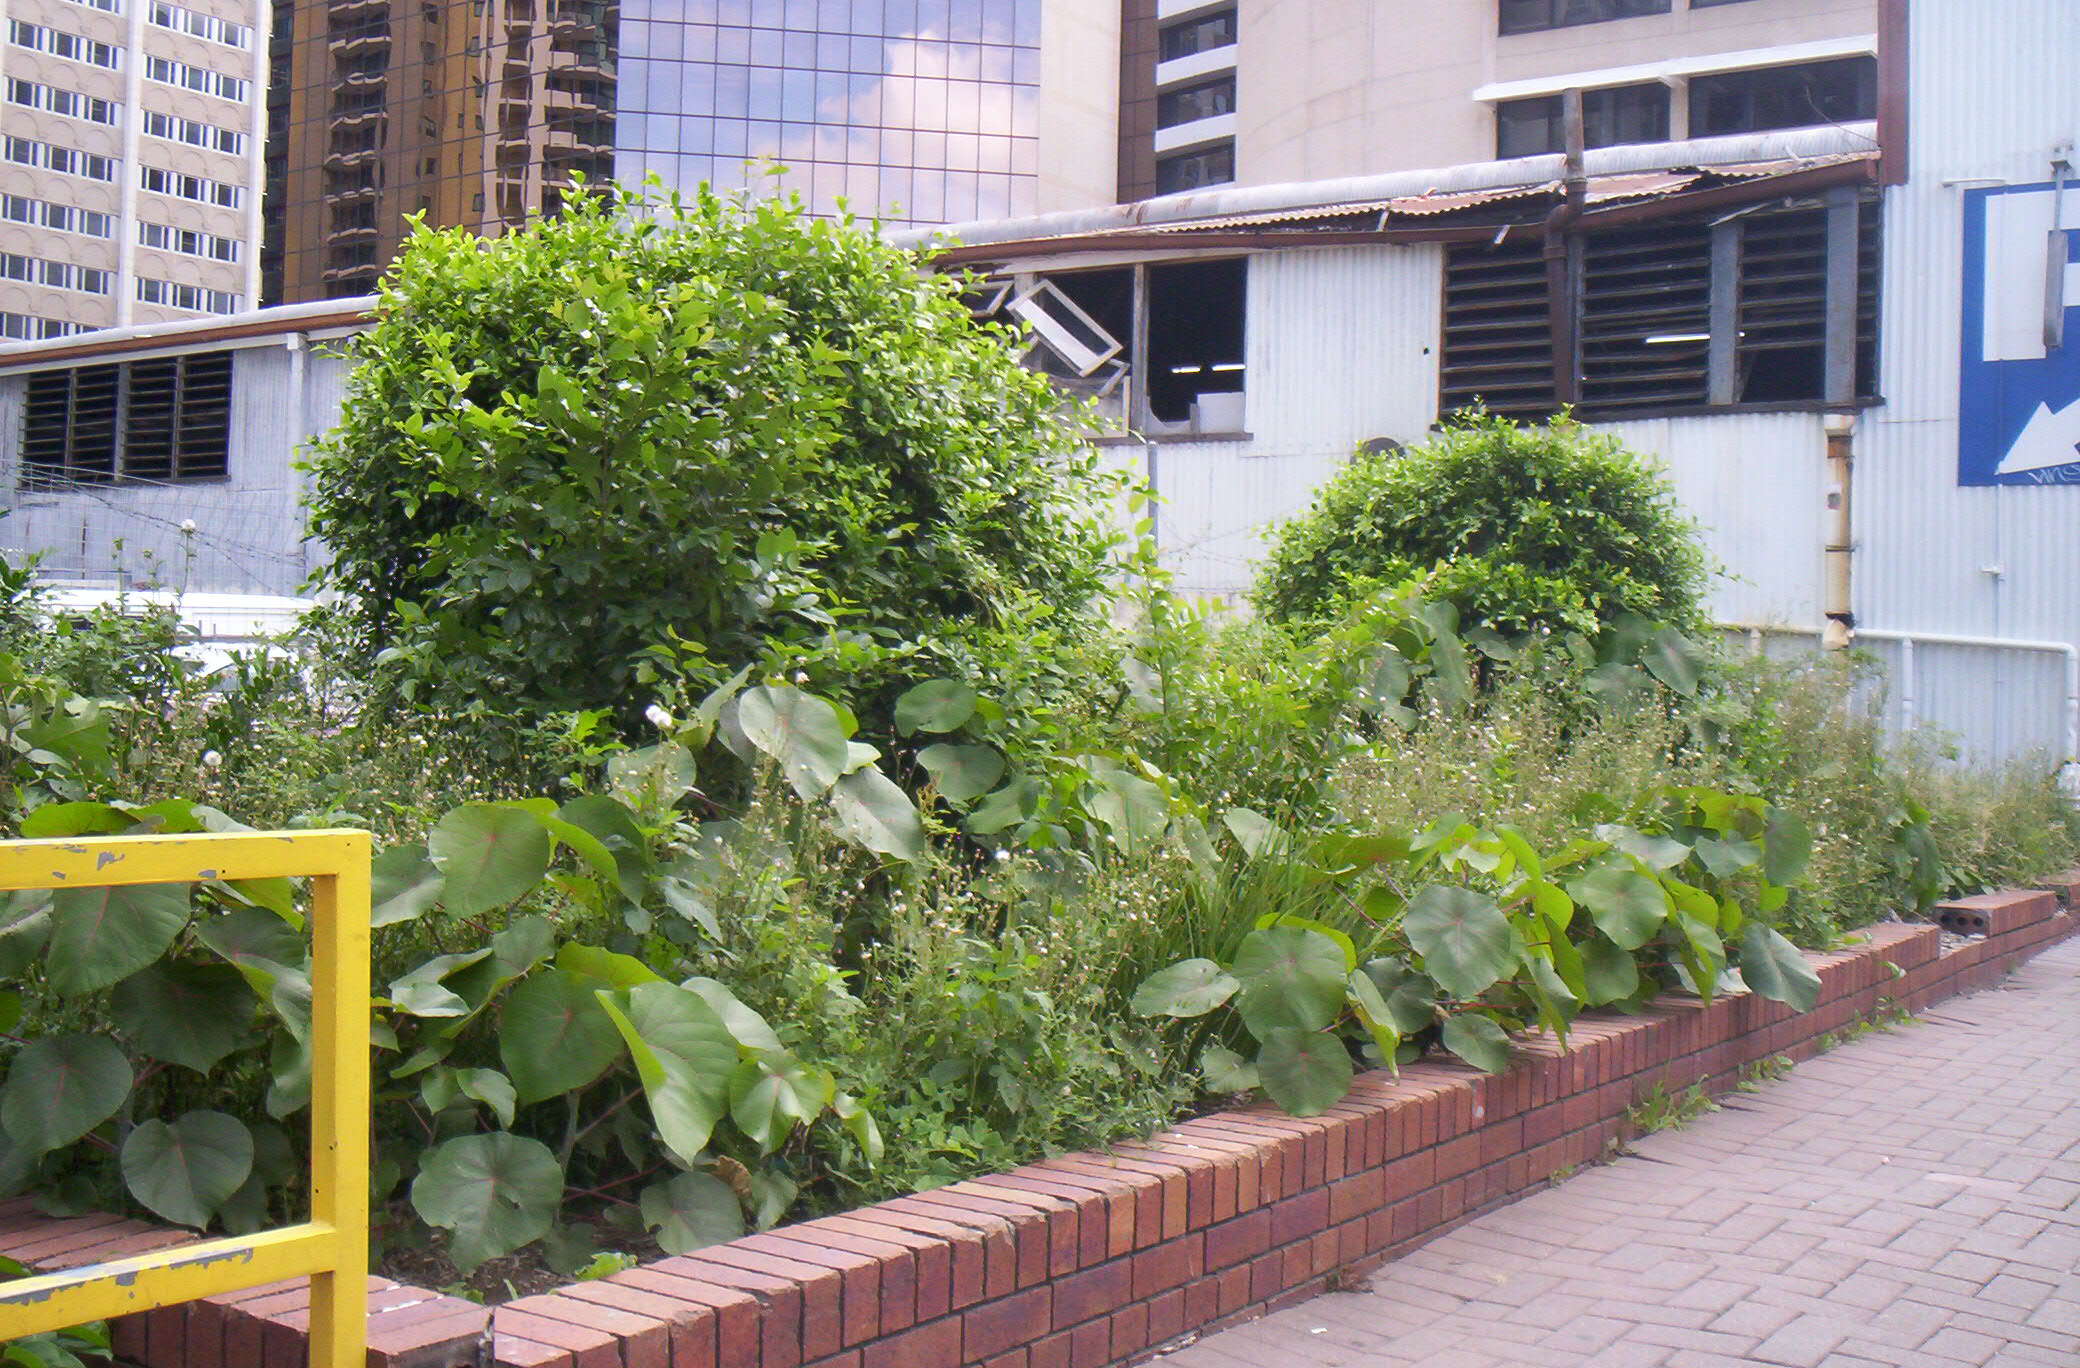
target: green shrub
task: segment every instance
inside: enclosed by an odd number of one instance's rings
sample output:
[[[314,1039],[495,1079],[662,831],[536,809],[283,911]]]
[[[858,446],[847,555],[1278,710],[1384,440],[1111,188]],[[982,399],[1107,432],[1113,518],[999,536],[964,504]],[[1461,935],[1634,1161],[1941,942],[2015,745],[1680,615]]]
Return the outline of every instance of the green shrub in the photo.
[[[603,707],[629,725],[672,676],[701,693],[745,664],[807,675],[873,722],[904,676],[974,633],[1080,620],[1104,586],[1111,535],[1106,478],[1043,378],[1019,367],[1009,333],[972,324],[954,278],[920,274],[919,259],[852,223],[810,219],[793,200],[717,197],[655,199],[619,191],[575,197],[561,215],[493,240],[418,227],[382,287],[375,325],[357,340],[342,422],[311,459],[311,526],[333,553],[322,579],[358,602],[362,658],[381,661],[406,697],[447,710],[516,715]]]
[[[1380,587],[1430,573],[1426,595],[1456,605],[1464,623],[1512,635],[1540,629],[1593,635],[1626,614],[1677,627],[1693,625],[1706,579],[1706,563],[1691,523],[1677,510],[1670,485],[1655,466],[1610,438],[1563,418],[1535,428],[1476,413],[1455,416],[1433,442],[1401,452],[1361,452],[1319,492],[1311,508],[1278,530],[1253,595],[1257,610],[1278,620],[1333,618],[1343,605]]]

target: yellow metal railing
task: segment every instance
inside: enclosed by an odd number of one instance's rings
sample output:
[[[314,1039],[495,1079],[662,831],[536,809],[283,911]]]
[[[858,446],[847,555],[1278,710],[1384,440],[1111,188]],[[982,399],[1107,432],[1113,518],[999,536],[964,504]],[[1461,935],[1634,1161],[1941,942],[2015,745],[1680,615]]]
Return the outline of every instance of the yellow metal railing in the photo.
[[[365,1355],[370,1107],[369,983],[370,837],[365,831],[323,831],[0,841],[0,891],[91,887],[306,876],[312,880],[311,1216],[304,1224],[233,1238],[214,1239],[74,1270],[0,1283],[0,1341],[305,1276],[311,1279],[309,1362],[313,1368],[360,1368]]]

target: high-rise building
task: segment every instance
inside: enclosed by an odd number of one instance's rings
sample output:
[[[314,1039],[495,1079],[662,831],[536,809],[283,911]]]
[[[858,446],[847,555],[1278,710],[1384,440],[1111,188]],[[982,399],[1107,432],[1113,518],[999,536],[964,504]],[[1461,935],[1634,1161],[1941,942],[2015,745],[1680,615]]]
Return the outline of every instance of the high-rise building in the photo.
[[[1871,119],[1876,103],[1878,0],[1243,0],[1123,0],[1119,196],[1123,202],[1215,185],[1293,182],[1453,165],[1564,150],[1564,93],[1579,90],[1587,147],[1647,142]]]
[[[1114,185],[1118,5],[1115,0],[297,0],[276,0],[268,175],[271,199],[267,297],[290,301],[367,292],[402,240],[406,214],[492,233],[555,208],[571,174],[636,183],[654,175],[670,187],[758,185],[796,191],[819,213],[847,202],[854,212],[912,225],[1110,202]]]
[[[256,0],[8,0],[0,7],[7,29],[0,55],[0,338],[51,338],[94,328],[240,311],[257,302],[260,214],[264,12]]]

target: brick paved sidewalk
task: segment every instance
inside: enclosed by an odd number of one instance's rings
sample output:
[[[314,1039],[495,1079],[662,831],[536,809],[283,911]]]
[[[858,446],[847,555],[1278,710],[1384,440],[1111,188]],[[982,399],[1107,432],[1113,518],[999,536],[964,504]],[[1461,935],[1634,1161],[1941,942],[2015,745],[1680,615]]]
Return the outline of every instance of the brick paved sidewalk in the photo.
[[[1642,1138],[1633,1154],[1478,1219],[1375,1272],[1362,1291],[1334,1294],[1212,1336],[1157,1361],[1161,1368],[1323,1368],[1423,1364],[1426,1368],[1786,1365],[1837,1368],[2080,1365],[2080,940],[2025,965],[2001,988],[1946,1003],[1914,1024],[1852,1042],[1680,1129]]]

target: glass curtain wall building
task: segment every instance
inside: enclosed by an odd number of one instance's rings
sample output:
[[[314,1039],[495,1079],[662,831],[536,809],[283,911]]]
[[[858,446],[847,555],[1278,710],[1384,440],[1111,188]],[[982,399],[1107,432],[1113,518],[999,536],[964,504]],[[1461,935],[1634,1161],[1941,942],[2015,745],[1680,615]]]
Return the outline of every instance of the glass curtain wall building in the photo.
[[[406,214],[491,234],[556,208],[573,171],[602,180],[795,190],[820,214],[845,201],[855,213],[909,226],[1015,215],[1058,206],[1043,189],[1042,54],[1050,42],[1115,52],[1118,0],[1046,0],[1054,36],[1043,33],[1043,0],[276,0],[268,142],[269,235],[262,260],[268,303],[367,293],[404,238]],[[1107,63],[1057,59],[1049,76],[1109,96]],[[1111,166],[1089,173],[1093,203],[1110,198]]]

